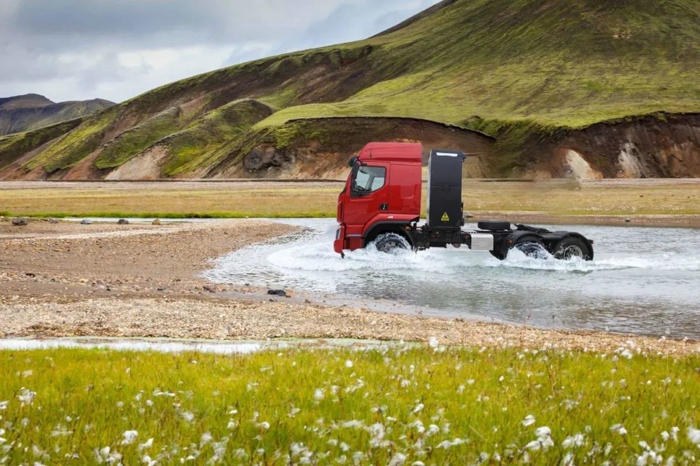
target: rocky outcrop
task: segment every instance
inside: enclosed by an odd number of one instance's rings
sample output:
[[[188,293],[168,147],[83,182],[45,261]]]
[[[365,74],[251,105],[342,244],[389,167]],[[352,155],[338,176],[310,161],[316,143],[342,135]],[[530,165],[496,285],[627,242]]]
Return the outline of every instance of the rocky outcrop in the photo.
[[[580,130],[571,131],[558,138],[545,139],[533,137],[528,142],[523,159],[526,175],[530,177],[573,177],[583,179],[612,178],[700,178],[700,114],[657,114],[637,118],[600,123]]]

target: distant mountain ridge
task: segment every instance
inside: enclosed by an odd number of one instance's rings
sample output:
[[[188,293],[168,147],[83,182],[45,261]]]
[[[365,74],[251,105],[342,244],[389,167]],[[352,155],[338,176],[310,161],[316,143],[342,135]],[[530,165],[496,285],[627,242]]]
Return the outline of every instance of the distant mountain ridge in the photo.
[[[102,99],[96,99],[84,101],[72,101],[56,103],[39,94],[27,94],[19,96],[0,98],[0,136],[34,130],[82,117],[87,117],[99,111],[112,107],[115,103]]]

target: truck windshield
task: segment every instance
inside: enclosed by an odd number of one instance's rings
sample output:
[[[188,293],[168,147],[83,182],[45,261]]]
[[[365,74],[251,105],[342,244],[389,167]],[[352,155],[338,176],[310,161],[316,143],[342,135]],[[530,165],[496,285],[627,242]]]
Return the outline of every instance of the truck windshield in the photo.
[[[354,172],[354,176],[352,184],[352,190],[355,194],[364,195],[377,191],[383,187],[384,187],[386,180],[386,168],[382,167],[361,166]]]

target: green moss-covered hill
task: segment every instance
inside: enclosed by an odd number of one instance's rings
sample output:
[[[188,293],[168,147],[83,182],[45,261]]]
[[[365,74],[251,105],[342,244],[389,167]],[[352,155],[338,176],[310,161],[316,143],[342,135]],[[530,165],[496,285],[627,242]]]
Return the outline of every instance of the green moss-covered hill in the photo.
[[[352,117],[378,117],[373,137],[395,126],[397,118],[411,118],[447,124],[444,131],[477,130],[495,138],[485,175],[510,176],[528,164],[557,165],[534,157],[539,142],[555,157],[559,142],[569,139],[586,148],[586,130],[612,138],[618,133],[594,128],[596,123],[636,125],[639,117],[650,115],[662,125],[689,113],[700,112],[700,3],[695,0],[448,0],[382,34],[363,41],[294,53],[227,68],[164,86],[88,118],[77,127],[53,127],[0,139],[0,177],[121,177],[137,178],[140,166],[146,177],[242,176],[247,156],[264,154],[272,162],[249,172],[283,175],[301,156],[308,164],[312,153],[324,157],[326,145],[345,145],[349,152],[364,142],[364,131],[352,131]],[[619,153],[613,140],[601,154],[592,154],[588,162],[607,176],[614,176],[614,161],[594,158]],[[344,141],[336,140],[337,120],[345,122]],[[698,155],[696,139],[688,159]],[[389,131],[382,139],[396,139]]]
[[[43,96],[35,94],[4,98],[0,98],[0,136],[34,130],[74,119],[88,116],[115,105],[113,102],[101,99],[97,99],[86,101],[75,101],[55,103]]]

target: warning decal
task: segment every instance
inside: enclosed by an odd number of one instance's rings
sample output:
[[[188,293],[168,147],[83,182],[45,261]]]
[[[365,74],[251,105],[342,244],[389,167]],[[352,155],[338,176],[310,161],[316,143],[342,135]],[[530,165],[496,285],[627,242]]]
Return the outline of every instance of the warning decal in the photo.
[[[448,214],[445,212],[442,217],[441,220],[443,222],[450,222],[450,218]]]

